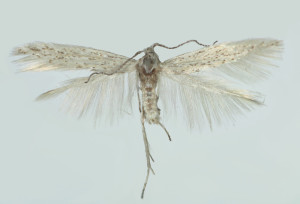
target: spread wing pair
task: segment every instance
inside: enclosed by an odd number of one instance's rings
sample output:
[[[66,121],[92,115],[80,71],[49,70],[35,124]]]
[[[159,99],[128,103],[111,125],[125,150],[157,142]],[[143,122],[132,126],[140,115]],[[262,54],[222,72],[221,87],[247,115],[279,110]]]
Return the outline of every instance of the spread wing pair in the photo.
[[[159,75],[158,92],[159,98],[162,102],[162,114],[167,117],[175,114],[177,110],[182,110],[185,118],[190,127],[202,125],[206,121],[212,126],[215,122],[219,122],[223,119],[234,119],[234,115],[242,112],[262,103],[260,94],[253,92],[236,88],[235,82],[252,82],[266,77],[268,73],[267,66],[271,65],[270,60],[280,57],[283,45],[281,41],[269,39],[252,39],[241,41],[216,44],[172,58],[161,63],[161,71]],[[120,117],[131,104],[132,98],[136,91],[136,85],[138,78],[135,67],[136,60],[105,51],[85,47],[37,42],[13,49],[13,55],[17,56],[22,55],[23,57],[15,61],[25,65],[24,71],[71,70],[85,70],[106,73],[93,76],[87,84],[88,77],[77,78],[67,81],[63,86],[40,95],[37,99],[47,99],[64,93],[66,98],[64,102],[71,112],[77,112],[80,116],[90,111],[95,113],[96,118],[112,119]],[[129,60],[120,71],[116,72],[123,63]]]

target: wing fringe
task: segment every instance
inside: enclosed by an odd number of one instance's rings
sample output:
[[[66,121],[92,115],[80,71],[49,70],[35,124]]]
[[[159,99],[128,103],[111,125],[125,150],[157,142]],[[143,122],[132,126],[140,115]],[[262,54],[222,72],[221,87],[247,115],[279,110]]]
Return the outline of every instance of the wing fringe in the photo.
[[[252,91],[233,88],[230,82],[226,81],[223,79],[209,78],[205,76],[177,75],[161,75],[159,82],[159,94],[163,107],[163,113],[168,117],[174,117],[177,111],[182,111],[184,118],[190,128],[196,127],[200,127],[208,122],[211,130],[214,124],[220,124],[225,121],[235,121],[236,116],[244,113],[244,112],[252,110],[254,107],[262,105],[264,101],[264,97],[260,93]]]

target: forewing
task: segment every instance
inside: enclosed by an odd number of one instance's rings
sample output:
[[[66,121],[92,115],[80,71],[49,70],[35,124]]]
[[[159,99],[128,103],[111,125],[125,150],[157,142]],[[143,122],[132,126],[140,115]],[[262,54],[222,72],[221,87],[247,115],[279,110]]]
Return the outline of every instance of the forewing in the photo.
[[[247,40],[217,44],[198,50],[177,56],[166,61],[161,64],[162,72],[169,74],[191,74],[199,72],[211,73],[215,75],[225,74],[225,75],[240,81],[248,82],[257,80],[266,77],[268,73],[267,65],[273,65],[270,60],[277,58],[279,58],[283,47],[282,41],[270,39],[250,39]]]
[[[15,48],[12,53],[13,56],[23,56],[19,59],[14,61],[18,63],[25,64],[25,69],[22,71],[35,71],[58,70],[80,70],[84,69],[94,71],[106,73],[112,73],[116,71],[128,58],[123,56],[112,53],[106,51],[80,46],[69,45],[49,43],[37,42],[32,43],[19,47]],[[126,72],[126,68],[134,65],[136,60],[130,60],[121,70],[121,72]]]
[[[135,66],[136,60],[129,60],[120,70],[120,66],[129,58],[109,52],[86,47],[40,42],[35,42],[14,49],[12,53],[15,56],[23,56],[15,62],[25,65],[24,71],[71,70],[83,70],[100,72],[104,73],[95,75],[89,79],[90,76],[72,79],[66,82],[62,87],[51,90],[39,96],[38,100],[48,99],[60,95],[64,96],[63,106],[67,111],[79,116],[89,113],[94,114],[95,118],[113,121],[121,116],[131,110],[131,100],[135,90],[136,78]]]
[[[191,129],[195,126],[202,127],[208,122],[211,128],[212,128],[215,123],[220,123],[223,121],[234,120],[236,115],[250,110],[254,107],[262,104],[263,98],[259,93],[251,91],[236,88],[232,83],[223,79],[206,75],[194,76],[185,74],[179,75],[169,75],[165,73],[161,73],[159,77],[158,92],[159,98],[162,102],[162,114],[167,118],[174,117],[177,112],[182,112],[185,120]]]

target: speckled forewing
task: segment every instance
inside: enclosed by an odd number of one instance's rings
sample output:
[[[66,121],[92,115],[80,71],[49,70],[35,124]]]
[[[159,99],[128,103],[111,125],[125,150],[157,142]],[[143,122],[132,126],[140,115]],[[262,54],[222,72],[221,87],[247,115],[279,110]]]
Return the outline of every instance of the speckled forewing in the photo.
[[[129,110],[131,105],[131,99],[134,93],[136,81],[135,64],[135,60],[129,61],[125,66],[120,69],[120,66],[129,58],[105,51],[79,46],[68,45],[49,43],[35,42],[14,49],[12,54],[16,56],[23,56],[15,62],[26,65],[24,71],[36,71],[59,70],[84,70],[100,72],[110,74],[115,73],[111,75],[100,74],[94,75],[88,82],[89,76],[72,79],[67,81],[61,87],[45,92],[37,98],[38,100],[49,99],[60,95],[64,97],[63,106],[65,110],[79,116],[89,113],[94,114],[96,119],[114,120],[119,118],[122,114]]]
[[[49,43],[37,42],[32,43],[19,47],[15,48],[12,53],[12,55],[17,56],[23,56],[14,62],[25,64],[25,69],[22,71],[35,71],[58,70],[72,70],[89,69],[95,71],[107,73],[111,73],[119,69],[120,65],[125,62],[129,58],[119,55],[101,50],[80,46],[69,45]],[[122,68],[121,72],[125,72],[128,70],[125,68],[132,68],[135,63],[135,60],[131,60]]]
[[[250,39],[241,41],[216,44],[202,49],[180,55],[165,61],[161,65],[162,71],[168,74],[191,74],[197,72],[215,71],[217,69],[232,77],[242,80],[247,80],[263,78],[267,75],[268,71],[265,66],[270,64],[270,59],[274,58],[278,58],[282,48],[282,42],[278,40],[268,39]]]
[[[277,40],[265,39],[252,39],[241,41],[217,44],[192,52],[175,57],[166,61],[161,64],[161,72],[158,85],[159,97],[163,104],[162,113],[167,118],[172,118],[176,112],[182,112],[184,119],[190,127],[197,126],[202,126],[207,121],[212,128],[213,124],[229,120],[234,120],[237,115],[253,108],[263,103],[263,99],[262,94],[244,89],[246,84],[238,86],[238,81],[245,82],[251,82],[265,77],[268,72],[268,65],[273,65],[270,60],[280,57],[282,49],[282,42]]]

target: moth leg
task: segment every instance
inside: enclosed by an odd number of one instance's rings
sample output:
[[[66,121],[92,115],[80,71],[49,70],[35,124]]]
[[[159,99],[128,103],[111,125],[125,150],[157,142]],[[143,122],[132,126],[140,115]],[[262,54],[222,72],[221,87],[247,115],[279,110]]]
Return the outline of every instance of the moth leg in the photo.
[[[168,136],[170,142],[171,140],[172,142],[171,137],[169,133],[165,127],[161,122],[158,122],[158,123],[164,130]]]
[[[90,74],[86,82],[85,80],[85,83],[88,83],[94,74],[95,75],[101,74],[106,75],[112,75],[115,73],[110,73],[98,72],[94,72]]]
[[[140,114],[142,112],[141,109],[141,103],[139,91],[140,89],[138,85],[138,81],[137,80],[136,85],[138,98],[139,108]],[[149,153],[150,157],[153,162],[154,162],[154,160],[151,154],[150,155],[150,151]]]
[[[144,124],[145,120],[143,112],[142,112],[141,116],[141,120],[142,126],[143,137],[145,148],[147,164],[147,173],[146,177],[142,191],[141,198],[145,197],[144,196],[145,189],[147,185],[149,177],[150,171],[155,175],[155,174],[151,166],[151,160],[150,160],[151,158],[153,162],[153,159],[150,153],[149,145],[146,133],[145,126]]]
[[[137,79],[136,84],[137,94],[139,107],[139,111],[141,114],[141,103],[139,91],[140,89],[138,84],[138,80]]]
[[[153,163],[154,161],[154,160],[151,154],[149,152],[150,156],[151,159]]]
[[[132,57],[127,59],[124,63],[121,64],[117,70],[111,73],[98,72],[94,72],[90,74],[90,75],[85,83],[88,83],[93,75],[101,74],[106,75],[112,75],[117,73],[120,72],[120,71],[124,66],[126,64],[130,61],[135,57],[141,53],[144,52],[143,50],[141,51],[139,51],[135,53]]]

